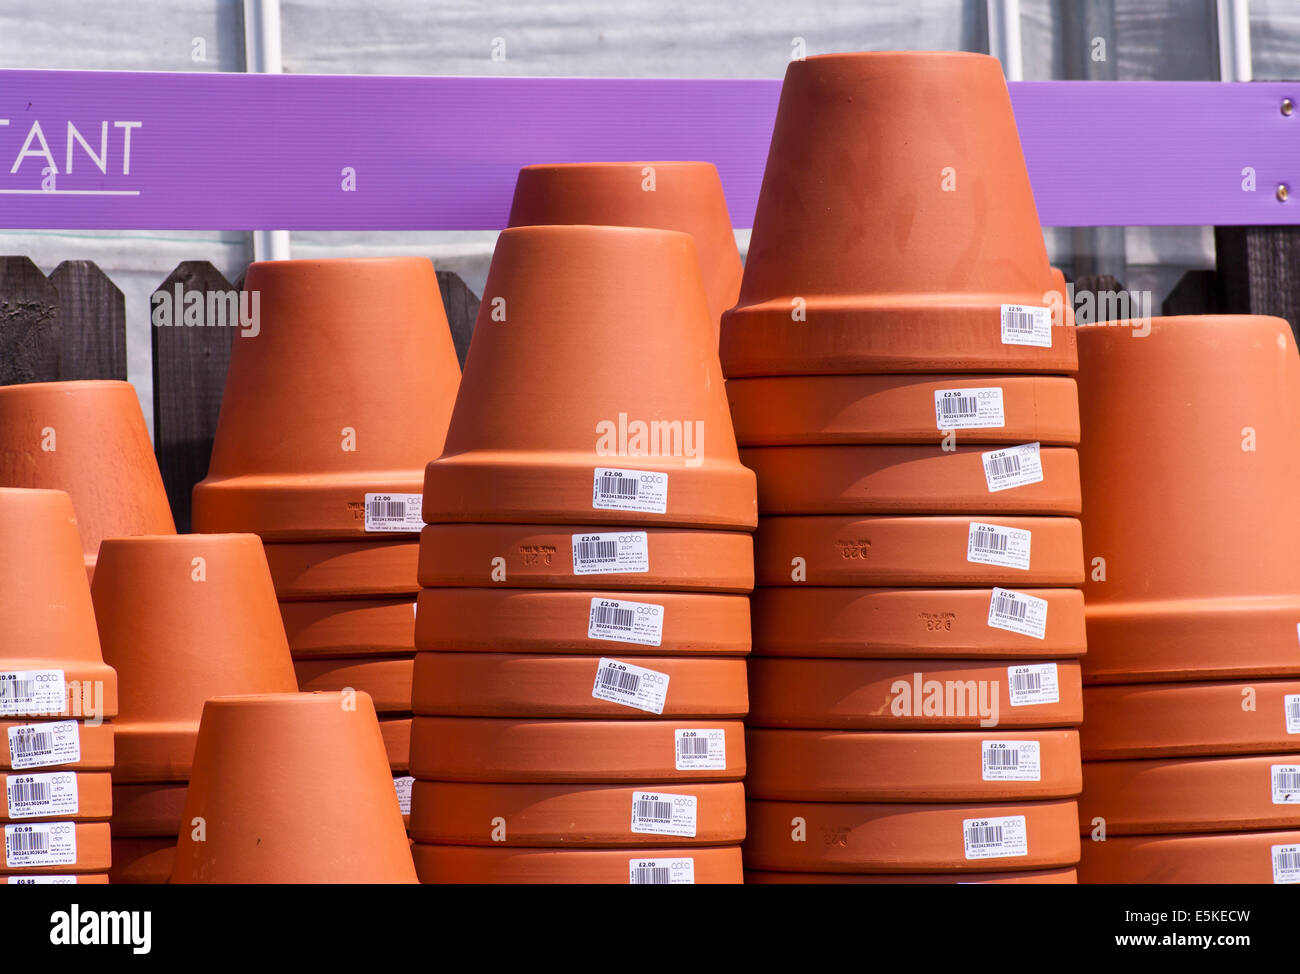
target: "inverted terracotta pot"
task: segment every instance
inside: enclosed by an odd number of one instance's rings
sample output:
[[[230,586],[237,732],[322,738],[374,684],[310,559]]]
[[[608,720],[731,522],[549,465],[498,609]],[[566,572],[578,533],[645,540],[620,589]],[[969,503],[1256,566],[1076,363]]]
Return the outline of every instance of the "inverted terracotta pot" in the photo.
[[[112,788],[113,806],[113,837],[170,837],[174,838],[180,832],[188,782],[171,782],[162,784],[145,784],[115,783]]]
[[[748,721],[752,726],[908,730],[958,728],[1077,727],[1084,717],[1079,663],[1065,660],[1040,663],[989,661],[840,660],[757,657],[749,661],[751,702]]]
[[[281,603],[280,610],[291,653],[295,659],[305,659],[408,654],[413,652],[415,603],[408,599],[349,600]]]
[[[741,780],[745,772],[743,726],[735,720],[559,720],[417,717],[412,721],[411,770],[416,779],[440,781],[586,783],[705,781]],[[680,732],[716,740],[706,756],[689,754]]]
[[[1081,730],[1084,757],[1088,760],[1300,752],[1300,681],[1259,680],[1248,683],[1221,682],[1118,685],[1086,687],[1083,693],[1087,718]]]
[[[34,822],[75,820],[79,822],[108,821],[113,810],[111,776],[108,772],[80,772],[64,769],[32,769],[0,773],[0,822],[20,824]]]
[[[1146,323],[1119,322],[1079,328],[1082,438],[1081,463],[1088,516],[1084,537],[1088,556],[1105,558],[1105,581],[1090,578],[1086,586],[1089,634],[1088,679],[1095,682],[1183,681],[1300,674],[1297,629],[1300,612],[1300,519],[1288,515],[1300,469],[1300,358],[1287,321],[1261,316],[1155,318]]]
[[[749,711],[745,659],[638,657],[634,663],[621,663],[615,654],[608,657],[463,652],[459,653],[419,653],[416,657],[412,709],[418,714],[436,716],[650,719],[677,717],[703,718],[714,717],[741,718]],[[625,699],[611,689],[604,700],[593,695],[603,685],[623,688],[639,697]]]
[[[258,327],[236,330],[208,476],[194,490],[194,528],[203,532],[246,531],[277,540],[358,538],[366,535],[366,494],[420,494],[424,464],[441,451],[459,378],[459,368],[433,265],[426,258],[399,258],[255,262],[249,266],[243,289],[261,296]]]
[[[0,875],[58,875],[80,873],[108,872],[110,862],[110,827],[108,822],[80,822],[36,820],[5,823],[3,827],[5,847],[0,857]],[[67,852],[71,860],[50,865],[34,866],[12,865],[11,850],[20,843],[27,844],[34,841],[44,844],[47,840],[52,852],[56,847]],[[62,834],[38,840],[13,840],[12,831],[26,832],[40,831],[45,826]]]
[[[301,600],[326,601],[341,599],[371,599],[413,595],[417,590],[416,571],[419,559],[418,541],[395,541],[322,542],[310,543],[271,543],[266,545],[266,555],[278,598],[289,601]]]
[[[201,535],[193,534],[105,540],[92,590],[105,657],[123,673],[122,711],[116,725],[116,781],[156,782],[188,780],[203,703],[212,696],[260,692],[295,692],[297,686],[261,541],[256,535]]]
[[[687,233],[694,238],[704,288],[716,338],[719,316],[735,304],[739,291],[742,267],[723,190],[716,168],[711,163],[694,161],[664,161],[656,162],[600,162],[523,166],[517,176],[508,227],[568,224],[657,228]]]
[[[396,774],[405,775],[409,770],[409,762],[412,721],[410,717],[387,717],[380,720],[380,727],[391,770]]]
[[[784,871],[902,873],[973,871],[981,872],[1071,866],[1078,862],[1080,851],[1075,802],[1062,800],[1025,803],[939,805],[761,801],[748,801],[748,837],[744,847],[746,864],[752,869]],[[1004,846],[979,846],[970,840],[992,835],[968,830],[1000,826]],[[1024,839],[1017,846],[1012,839],[1016,832]]]
[[[994,592],[990,589],[947,589],[835,588],[790,586],[757,588],[751,597],[755,655],[792,657],[967,658],[980,657],[1050,659],[1082,656],[1086,650],[1083,596],[1077,589],[1015,589],[1046,603],[1044,639],[987,625]]]
[[[419,582],[424,587],[489,586],[539,588],[612,588],[632,590],[675,590],[747,593],[753,588],[753,538],[742,531],[706,531],[676,528],[632,528],[605,530],[608,526],[481,524],[429,524],[420,537]],[[598,556],[610,545],[618,561],[590,564],[594,571],[575,571],[574,537]]]
[[[786,73],[737,306],[722,317],[721,356],[727,376],[880,372],[1070,372],[1077,366],[1072,329],[1048,325],[1035,346],[1017,331],[1011,343],[1003,341],[1002,310],[1007,305],[1058,309],[1058,326],[1068,323],[1047,258],[1002,69],[993,57],[962,53],[874,53],[819,56],[790,63]]]
[[[424,488],[425,521],[636,524],[752,529],[756,519],[754,475],[739,462],[716,349],[716,341],[691,236],[673,231],[591,226],[534,226],[506,230],[499,236],[443,454],[428,465]],[[605,474],[637,486],[600,493]]]
[[[91,723],[73,720],[42,721],[0,720],[0,771],[12,770],[16,758],[20,771],[46,771],[56,769],[83,771],[109,771],[114,766],[114,727],[110,722]]]
[[[535,847],[591,847],[682,846],[739,844],[745,836],[745,786],[739,782],[679,784],[665,788],[654,786],[518,784],[478,784],[417,781],[413,792],[411,834],[416,842],[456,845]],[[649,823],[634,828],[634,806],[639,800],[654,804],[679,802],[678,795],[695,799],[689,812],[648,809],[645,814],[673,814],[671,823]],[[653,828],[675,830],[675,834],[654,833]]]
[[[363,691],[370,696],[377,711],[382,714],[410,713],[413,664],[412,657],[390,659],[361,657],[356,659],[297,660],[294,664],[300,688],[304,691],[341,691],[349,689]]]
[[[118,706],[116,673],[103,659],[70,495],[58,490],[0,489],[0,634],[0,717],[26,722],[24,718],[67,717],[95,720],[116,715]]]
[[[1192,835],[1116,836],[1103,842],[1083,841],[1078,881],[1087,884],[1268,884],[1276,882],[1278,850],[1300,846],[1300,831],[1274,831]]]
[[[72,381],[0,387],[0,486],[61,490],[71,495],[87,571],[92,571],[100,544],[105,537],[175,533],[175,527],[148,431],[134,386],[122,381]]]
[[[818,801],[895,802],[1017,801],[1077,796],[1081,787],[1078,731],[1068,730],[885,732],[751,729],[745,734],[748,765],[746,792],[751,798]]]
[[[938,885],[973,884],[1078,884],[1077,870],[1070,868],[999,873],[897,874],[844,874],[785,872],[745,870],[745,884],[929,884]]]
[[[1083,558],[1080,525],[1076,519],[1061,517],[858,516],[825,515],[763,517],[755,538],[755,572],[757,585],[789,586],[801,569],[809,586],[1001,586],[1019,591],[1036,586],[1078,586],[1083,579]],[[1031,531],[1030,569],[968,561],[971,520]]]
[[[743,880],[740,846],[608,849],[520,849],[418,844],[413,845],[414,860],[422,884],[587,884],[628,885],[633,875],[654,877],[645,881],[665,882],[664,877],[674,877],[674,882],[700,884],[741,884]]]
[[[458,588],[421,590],[415,629],[416,649],[431,651],[546,653],[572,651],[600,655],[692,655],[723,656],[742,655],[750,651],[750,600],[740,595],[660,592],[651,597],[630,599],[621,591],[561,591]],[[593,629],[593,613],[600,604],[614,602],[636,613],[646,613],[660,621],[657,646],[653,623],[624,634],[610,627]]]
[[[415,881],[409,848],[375,711],[366,694],[309,693],[222,697],[205,704],[182,822],[200,817],[209,823],[205,841],[194,841],[191,832],[181,832],[172,883],[406,883]]]
[[[160,885],[169,883],[175,858],[176,838],[120,838],[114,837],[112,841],[112,867],[109,873],[111,884],[145,884]]]
[[[1079,411],[1076,381],[1066,376],[1004,375],[862,375],[772,376],[728,381],[727,393],[740,446],[755,446],[910,443],[942,443],[951,429],[957,443],[1077,445],[1079,440]]]
[[[1104,818],[1108,835],[1300,828],[1300,785],[1290,784],[1300,778],[1300,759],[1286,754],[1233,757],[1210,757],[1088,762],[1084,764],[1084,787],[1079,806],[1081,832],[1086,835],[1092,832],[1097,818]],[[1277,768],[1290,768],[1290,776],[1279,780]]]
[[[762,514],[835,514],[862,513],[951,514],[958,513],[1078,515],[1081,508],[1077,451],[1066,448],[1040,448],[1041,481],[992,492],[987,478],[984,455],[991,451],[979,446],[959,446],[950,451],[936,445],[831,445],[748,448],[741,451],[742,459],[757,474],[759,483],[759,509]]]

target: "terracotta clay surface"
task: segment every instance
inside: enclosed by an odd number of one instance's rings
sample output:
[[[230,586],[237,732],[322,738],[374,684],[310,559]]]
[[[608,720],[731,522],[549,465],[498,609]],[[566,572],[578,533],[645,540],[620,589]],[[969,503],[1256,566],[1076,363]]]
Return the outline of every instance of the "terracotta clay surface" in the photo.
[[[1077,366],[1072,328],[1049,327],[1046,347],[1002,342],[1001,306],[1056,307],[1059,326],[1068,323],[1048,261],[1003,74],[995,58],[966,53],[871,53],[818,56],[792,62],[787,70],[754,223],[738,305],[722,317],[721,356],[727,376],[884,372],[1070,372]]]
[[[424,464],[441,451],[459,378],[459,367],[433,266],[425,257],[255,262],[248,269],[243,289],[260,294],[259,327],[236,330],[208,477],[194,489],[194,529],[205,532],[242,531],[277,540],[318,540],[365,537],[365,494],[420,494]]]
[[[1258,680],[1247,683],[1215,682],[1118,685],[1086,687],[1084,693],[1086,721],[1081,730],[1084,757],[1088,760],[1291,752],[1300,751],[1300,680]]]
[[[825,515],[762,517],[755,539],[755,575],[758,586],[789,585],[799,565],[793,559],[802,559],[808,586],[1002,586],[1020,591],[1033,586],[1077,586],[1083,578],[1083,557],[1080,524],[1076,519],[1061,517],[856,516]],[[967,555],[971,520],[1031,531],[1031,566],[1028,570],[968,561]]]
[[[522,167],[517,177],[508,226],[575,224],[655,228],[684,232],[693,236],[710,315],[716,336],[720,315],[736,303],[743,271],[723,190],[716,168],[711,163],[694,161],[660,161],[656,162],[604,162],[534,165]]]
[[[688,862],[695,884],[739,884],[743,882],[740,846],[689,848],[682,847],[639,849],[510,849],[417,844],[413,847],[416,869],[423,884],[629,884],[633,868],[639,865],[646,869],[676,865],[680,875],[685,875]]]
[[[529,653],[580,652],[595,655],[695,655],[720,656],[743,655],[749,651],[751,640],[749,600],[744,595],[662,592],[650,596],[629,598],[626,591],[598,590],[578,591],[469,588],[424,589],[420,592],[414,642],[419,650]],[[590,637],[593,603],[612,600],[637,603],[662,620],[659,645]]]
[[[79,772],[63,769],[52,771],[44,767],[0,773],[0,822],[21,824],[34,821],[75,820],[79,822],[108,821],[113,810],[111,774],[107,772]],[[32,797],[32,784],[40,791],[55,787],[61,791],[69,787],[69,779],[74,779],[77,799],[76,809],[61,814],[43,813],[39,815],[13,815],[11,803],[16,799],[21,802],[24,796]],[[42,779],[48,775],[53,775],[57,781],[23,782],[30,776],[38,776]]]
[[[619,663],[615,652],[606,657],[492,653],[419,653],[415,661],[415,687],[412,708],[417,714],[445,716],[564,718],[592,717],[656,719],[660,717],[743,717],[749,709],[745,659],[638,657],[632,665],[653,672],[645,674],[619,666],[600,666],[603,658]],[[636,683],[637,688],[667,681],[661,714],[592,696],[603,674],[617,685]]]
[[[1080,860],[1076,805],[1073,801],[954,805],[817,803],[750,800],[747,807],[748,835],[745,845],[745,862],[751,869],[787,871],[910,873],[922,872],[1024,870],[1040,867],[1072,866]],[[967,859],[964,821],[980,822],[1023,815],[1028,854]],[[802,819],[806,842],[792,839],[801,824],[793,820]]]
[[[987,625],[993,589],[925,588],[838,588],[789,586],[757,588],[751,598],[755,656],[813,657],[952,658],[988,657],[1041,659],[1079,657],[1086,651],[1083,596],[1078,590],[1015,587],[1017,591],[1048,602],[1044,639]]]
[[[175,837],[180,831],[188,782],[170,782],[149,784],[117,783],[113,784],[113,834],[115,840],[120,837]]]
[[[309,543],[270,543],[266,545],[266,555],[278,598],[282,600],[306,600],[371,599],[413,595],[418,589],[416,573],[419,558],[418,541],[395,541],[323,542]]]
[[[752,529],[756,518],[754,474],[739,464],[712,324],[691,236],[670,231],[615,227],[537,226],[507,229],[498,239],[444,452],[428,466],[424,488],[425,521],[638,524]],[[638,507],[613,509],[596,497],[596,474],[605,471],[633,471]],[[655,504],[649,504],[640,488],[642,475],[657,476]]]
[[[1288,516],[1300,468],[1300,358],[1287,321],[1263,316],[1155,318],[1141,323],[1119,322],[1080,328],[1081,469],[1085,486],[1085,541],[1088,555],[1105,557],[1105,580],[1087,581],[1089,652],[1084,665],[1090,682],[1125,683],[1300,675],[1297,630],[1300,610],[1300,519]],[[1141,402],[1138,422],[1131,408]]]
[[[1078,884],[1077,870],[1070,868],[999,873],[897,874],[848,874],[784,872],[745,870],[745,884],[935,884],[939,885],[970,884]]]
[[[87,571],[92,571],[101,541],[106,537],[174,533],[175,526],[155,456],[152,441],[133,385],[120,381],[75,381],[29,384],[0,387],[0,486],[60,490],[71,494]]]
[[[746,768],[742,723],[734,720],[559,720],[415,717],[412,727],[412,774],[422,780],[502,782],[658,783],[690,780],[707,781],[741,780]],[[678,731],[714,731],[721,740],[725,759],[724,768],[685,767],[678,769]]]
[[[1077,727],[1083,718],[1081,679],[1077,661],[1055,661],[1042,664],[984,660],[841,660],[756,657],[750,661],[750,726],[909,730],[954,728]],[[1012,704],[1013,699],[1025,700],[1030,689],[1043,691],[1043,702]],[[1056,701],[1050,700],[1049,686],[1055,679]],[[1013,681],[1021,692],[1013,697]]]
[[[1187,835],[1117,836],[1103,842],[1083,841],[1079,871],[1079,882],[1089,884],[1269,884],[1274,882],[1275,849],[1300,846],[1300,831],[1274,831]]]
[[[112,841],[112,865],[109,875],[112,884],[165,884],[169,882],[175,858],[176,838],[120,838],[114,837]]]
[[[413,652],[415,604],[410,598],[400,599],[350,600],[280,603],[280,610],[291,653],[295,659],[331,658],[376,655],[398,655]]]
[[[761,514],[844,514],[849,513],[1078,515],[1081,503],[1077,452],[1071,448],[1040,447],[1042,481],[990,492],[983,457],[990,450],[981,446],[957,446],[949,451],[938,445],[822,445],[749,448],[741,451],[742,461],[757,473]]]
[[[1079,406],[1075,380],[1065,376],[1031,375],[861,375],[772,376],[731,380],[726,384],[737,440],[742,447],[802,445],[910,443],[940,444],[958,422],[976,423],[982,405],[987,416],[995,403],[1001,402],[1002,424],[956,427],[953,439],[959,443],[1014,444],[1038,441],[1044,445],[1075,446],[1079,443]],[[956,400],[943,415],[936,406],[936,398]]]
[[[1077,796],[1081,787],[1078,732],[1073,730],[996,730],[925,732],[887,732],[751,729],[745,734],[748,763],[745,791],[751,798],[816,801],[903,802],[1016,801]]]
[[[72,721],[81,760],[54,764],[43,764],[19,770],[39,772],[61,769],[80,771],[111,771],[114,764],[114,724],[103,722]],[[47,750],[53,743],[56,730],[52,725],[66,723],[67,721],[36,721],[18,719],[14,720],[0,720],[0,772],[12,769],[14,752],[23,757],[28,750]],[[11,744],[11,730],[23,728],[18,734],[35,747]],[[40,740],[33,740],[33,735],[51,735]]]
[[[379,714],[410,713],[413,669],[412,657],[387,659],[383,658],[361,657],[356,659],[297,660],[294,665],[300,688],[304,691],[341,691],[349,689],[363,691],[370,696]]]
[[[418,842],[458,845],[536,847],[645,847],[739,844],[745,836],[745,786],[739,782],[678,784],[665,787],[657,786],[445,783],[417,781],[413,790],[411,836]],[[632,831],[634,801],[639,794],[643,802],[673,802],[675,796],[694,797],[693,836],[656,834],[644,828]]]
[[[747,593],[753,588],[753,540],[748,533],[737,531],[707,531],[678,528],[627,528],[608,531],[609,526],[482,524],[430,524],[425,527],[420,541],[419,582],[424,587],[480,587],[493,584],[495,574],[501,587],[550,588],[611,588],[643,590],[681,590]],[[620,554],[644,546],[648,571],[607,571],[579,574],[574,572],[574,535],[587,539],[616,540]]]
[[[189,832],[181,832],[172,883],[408,883],[416,881],[407,840],[375,711],[369,697],[359,692],[353,697],[332,693],[276,694],[216,698],[205,704],[182,822],[201,817],[210,823],[205,841],[195,842]]]
[[[411,717],[384,717],[379,723],[391,770],[396,774],[405,775],[409,769],[410,744],[412,725]]]
[[[36,867],[8,867],[8,847],[0,857],[0,876],[21,875],[41,875],[106,872],[110,864],[110,827],[108,821],[98,822],[58,822],[57,826],[71,829],[74,835],[76,857],[73,863]],[[7,828],[18,828],[44,820],[6,823]]]

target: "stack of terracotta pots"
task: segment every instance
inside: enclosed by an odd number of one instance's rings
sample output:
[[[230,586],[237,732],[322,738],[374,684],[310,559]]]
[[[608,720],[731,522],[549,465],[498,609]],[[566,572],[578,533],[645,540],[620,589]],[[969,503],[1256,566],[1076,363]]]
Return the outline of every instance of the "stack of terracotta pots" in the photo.
[[[1085,661],[1084,786],[1079,810],[1083,847],[1080,880],[1099,883],[1300,883],[1300,522],[1295,513],[1295,488],[1300,479],[1300,359],[1288,323],[1278,317],[1169,317],[1078,328],[1086,553],[1091,567],[1086,587],[1089,654]]]
[[[65,492],[46,490],[0,489],[0,702],[0,822],[4,837],[0,873],[8,884],[106,883],[110,860],[111,771],[115,736],[109,722],[117,713],[117,675],[102,659],[73,504]]]
[[[415,784],[411,822],[417,870],[424,882],[720,883],[741,881],[740,843],[745,831],[743,717],[747,708],[748,599],[753,580],[754,478],[738,461],[695,245],[683,232],[615,227],[547,226],[507,229],[498,240],[444,452],[426,470],[421,551],[412,762]]]
[[[263,262],[250,265],[244,286],[259,296],[260,321],[235,337],[208,478],[195,487],[193,519],[196,531],[254,533],[262,537],[302,690],[366,691],[379,713],[399,796],[409,793],[408,758],[420,495],[424,463],[441,451],[460,371],[433,267],[423,258]]]
[[[182,813],[202,708],[209,697],[228,694],[297,692],[296,681],[261,541],[254,535],[174,535],[105,540],[92,590],[103,655],[119,674],[122,689],[116,737],[113,794],[113,883],[163,883],[171,874],[178,834],[183,828]]]
[[[1079,658],[1085,650],[1082,581],[1075,342],[1057,275],[1048,265],[1005,84],[997,60],[970,54],[864,54],[809,58],[787,71],[738,305],[722,319],[721,352],[742,460],[757,473],[759,495],[749,747],[747,868],[755,881],[949,882],[964,881],[1072,882],[1080,848],[1075,826],[1080,773],[1077,727],[1082,717]]]

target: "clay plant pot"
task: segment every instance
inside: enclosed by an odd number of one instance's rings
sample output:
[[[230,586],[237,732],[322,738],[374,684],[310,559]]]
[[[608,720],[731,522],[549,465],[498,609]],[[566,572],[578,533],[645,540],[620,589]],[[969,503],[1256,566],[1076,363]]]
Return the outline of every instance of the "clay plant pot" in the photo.
[[[899,874],[840,874],[763,871],[746,869],[745,884],[897,884],[901,885],[1006,884],[1046,884],[1073,885],[1078,883],[1077,870],[1070,868],[999,873]]]
[[[1039,443],[1055,446],[1076,446],[1079,441],[1079,410],[1076,380],[1062,376],[1024,375],[863,375],[771,376],[727,381],[727,393],[738,443],[743,447],[802,445],[918,443],[942,444],[951,430],[953,442],[997,444]]]
[[[0,640],[0,679],[5,687],[0,696],[0,717],[30,724],[28,718],[70,717],[95,721],[118,713],[117,676],[102,656],[73,507],[68,494],[54,490],[0,489]]]
[[[649,883],[704,884],[741,884],[743,880],[740,846],[607,849],[523,849],[417,844],[412,848],[420,882],[428,884],[599,884],[611,885]]]
[[[1073,589],[1016,589],[1046,603],[1043,637],[988,626],[990,607],[995,597],[992,589],[880,588],[758,587],[751,597],[755,656],[860,658],[1028,658],[1040,660],[1081,657],[1086,651],[1083,593]]]
[[[413,792],[411,835],[416,842],[457,845],[536,847],[602,847],[739,845],[745,834],[745,787],[739,782],[678,784],[664,788],[656,786],[452,783],[417,781]],[[665,819],[634,823],[637,811]],[[675,806],[672,810],[656,807],[660,802]]]
[[[204,532],[252,532],[273,540],[327,540],[374,536],[367,528],[367,495],[420,494],[424,463],[441,452],[460,373],[433,266],[426,258],[259,261],[249,266],[243,290],[261,296],[259,327],[240,329],[235,335],[208,477],[194,488],[194,526]]]
[[[602,655],[741,656],[749,651],[751,642],[749,599],[739,595],[662,592],[646,599],[626,599],[627,592],[599,591],[494,590],[485,588],[422,589],[415,629],[416,649],[430,651],[536,653],[575,652]],[[600,626],[597,609],[620,606],[653,620],[642,626]]]
[[[122,714],[116,725],[116,780],[140,782],[186,781],[189,777],[201,712],[207,698],[230,694],[295,692],[297,686],[261,541],[254,535],[188,535],[109,539],[103,544],[92,592],[105,656],[123,675]]]
[[[407,599],[350,600],[280,603],[280,610],[291,653],[295,659],[310,659],[367,656],[391,656],[413,653],[414,647],[415,602]]]
[[[508,229],[499,236],[443,454],[428,465],[424,488],[424,517],[427,522],[629,523],[752,530],[756,520],[754,474],[740,466],[694,243],[688,235],[669,231],[615,227],[549,226]]]
[[[426,587],[477,587],[490,586],[536,588],[604,588],[748,593],[753,587],[753,538],[742,531],[709,531],[675,528],[627,528],[611,532],[601,525],[427,524],[420,538],[419,585]]]
[[[749,709],[745,659],[733,658],[637,657],[633,664],[612,657],[456,652],[452,653],[419,653],[415,660],[414,697],[411,706],[416,714],[435,716],[648,719],[681,717],[694,718],[743,718]]]
[[[420,780],[516,783],[653,783],[687,781],[734,781],[743,779],[746,767],[742,723],[732,720],[560,720],[418,717],[412,722],[411,773]],[[688,738],[708,740],[697,750],[683,742]]]
[[[1075,797],[1081,789],[1078,731],[1068,730],[882,732],[750,729],[746,733],[748,768],[745,791],[751,798],[788,800],[870,802],[990,802]]]
[[[418,541],[392,541],[321,542],[311,543],[267,543],[266,556],[278,598],[285,601],[393,598],[414,595],[418,589],[416,574],[419,558]]]
[[[373,704],[365,694],[308,693],[221,697],[205,704],[182,823],[201,818],[209,824],[204,841],[195,841],[191,831],[181,831],[171,882],[176,883],[408,883],[417,881]]]
[[[834,445],[763,447],[741,450],[742,460],[758,475],[760,514],[970,514],[1079,515],[1081,503],[1077,452],[1068,448],[1037,448],[1032,451],[1041,465],[1040,480],[994,491],[986,465],[1002,463],[1001,449],[961,445],[949,451],[938,445]]]
[[[374,658],[299,660],[294,662],[299,687],[303,692],[358,690],[369,695],[378,714],[407,713],[411,711],[413,660],[410,656],[402,658]]]
[[[1014,318],[1003,325],[1004,306],[1056,307],[1059,326],[1068,322],[1047,257],[1002,70],[995,58],[967,53],[870,53],[819,56],[792,62],[787,69],[737,306],[722,317],[721,354],[727,377],[790,374],[937,372],[1071,372],[1077,363],[1072,329],[1044,324],[1033,338]]]
[[[763,517],[755,538],[755,578],[759,586],[783,586],[797,580],[812,586],[920,586],[1005,587],[1018,591],[1037,586],[1078,586],[1084,577],[1081,527],[1076,519],[1061,517],[867,516],[823,515]],[[1026,569],[969,560],[973,521],[1030,532],[1030,567]]]
[[[161,784],[114,783],[113,788],[113,835],[115,840],[119,838],[171,837],[173,842],[180,831],[188,782],[170,782]]]
[[[3,826],[4,853],[0,858],[0,876],[53,875],[108,872],[110,862],[110,827],[108,822],[40,821],[7,822]],[[47,857],[47,865],[23,865],[34,861],[29,857],[33,851]]]
[[[110,723],[91,723],[77,720],[39,721],[20,720],[0,721],[0,771],[14,770],[15,763],[18,771],[46,771],[55,769],[79,771],[111,771],[114,765],[114,726]]]
[[[1080,456],[1085,493],[1087,557],[1105,559],[1104,580],[1090,577],[1085,589],[1088,606],[1089,652],[1085,665],[1090,682],[1125,683],[1300,675],[1296,620],[1300,618],[1300,520],[1286,516],[1300,472],[1300,358],[1286,320],[1262,316],[1158,318],[1079,328],[1082,446]]]
[[[746,865],[759,870],[866,873],[926,873],[961,871],[1019,871],[1076,865],[1080,854],[1075,802],[1063,800],[1022,803],[976,804],[883,804],[769,801],[750,801],[747,809],[748,837],[744,845]],[[1001,828],[1001,845],[985,841],[998,835],[975,830]]]
[[[638,227],[680,231],[693,236],[716,340],[720,315],[736,303],[743,269],[717,169],[711,163],[694,161],[665,161],[657,162],[604,162],[536,165],[522,167],[517,178],[508,226],[577,225]]]
[[[177,841],[175,837],[165,838],[120,838],[114,837],[112,841],[112,867],[109,874],[110,882],[115,885],[160,885],[169,883],[174,864]]]
[[[74,820],[78,822],[108,821],[113,810],[111,776],[108,772],[79,772],[64,770],[33,769],[0,773],[0,822],[21,824],[36,821],[44,822]]]
[[[1275,831],[1192,835],[1118,836],[1102,842],[1084,841],[1079,869],[1079,882],[1089,884],[1263,884],[1300,881],[1295,868],[1285,869],[1280,858],[1289,850],[1292,857],[1300,847],[1300,831]]]
[[[63,490],[72,497],[87,571],[92,573],[101,541],[106,537],[175,533],[175,526],[146,424],[134,386],[122,381],[72,381],[0,387],[0,486]]]
[[[750,726],[798,728],[907,730],[976,729],[1079,726],[1083,718],[1080,666],[1076,661],[1016,662],[985,660],[843,660],[758,657],[750,660]]]
[[[390,768],[395,774],[406,775],[410,766],[410,745],[412,725],[412,719],[406,715],[399,717],[386,717],[380,720],[380,727]]]
[[[1084,759],[1096,760],[1283,753],[1300,751],[1300,681],[1262,681],[1246,683],[1219,682],[1116,685],[1085,687],[1083,696],[1087,718],[1081,730]]]

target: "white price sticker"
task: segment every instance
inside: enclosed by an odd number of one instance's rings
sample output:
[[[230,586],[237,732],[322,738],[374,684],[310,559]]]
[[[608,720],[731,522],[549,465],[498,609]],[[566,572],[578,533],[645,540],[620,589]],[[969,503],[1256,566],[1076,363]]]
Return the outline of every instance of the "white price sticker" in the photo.
[[[664,514],[667,510],[668,474],[663,472],[596,467],[594,471],[592,505],[593,509],[616,510]]]
[[[63,670],[59,669],[0,672],[0,717],[33,716],[62,713],[66,707],[66,685]]]
[[[1058,668],[1056,663],[1012,665],[1008,667],[1008,684],[1011,706],[1020,706],[1046,704],[1059,702]]]
[[[635,859],[629,860],[630,877],[629,884],[634,885],[657,884],[694,884],[694,859],[689,857],[674,859],[665,858]]]
[[[67,875],[34,875],[30,876],[8,876],[7,885],[76,885],[77,881],[75,876]]]
[[[982,428],[1001,428],[1005,426],[1003,391],[1001,387],[982,387],[975,388],[936,390],[934,394],[937,430],[941,431],[959,429]]]
[[[11,774],[6,776],[6,788],[9,819],[59,817],[74,815],[79,811],[79,799],[76,773],[71,772],[17,775]]]
[[[1036,741],[1012,740],[985,740],[981,742],[982,760],[982,780],[987,781],[1041,781],[1040,756],[1040,744]]]
[[[646,532],[626,532],[576,534],[571,536],[573,564],[574,575],[647,573],[649,569],[648,536]]]
[[[1273,871],[1273,883],[1278,884],[1300,884],[1300,843],[1290,845],[1276,845],[1271,847]]]
[[[8,742],[11,765],[15,770],[78,763],[81,759],[79,723],[74,720],[12,726],[8,730]]]
[[[726,751],[726,734],[723,728],[685,729],[675,729],[675,770],[725,770],[727,766]]]
[[[1001,339],[1002,344],[1025,345],[1052,348],[1052,315],[1050,307],[1026,306],[1003,304],[1000,309]]]
[[[8,825],[4,827],[6,863],[7,868],[34,868],[55,865],[74,865],[77,858],[75,825],[71,822]]]
[[[662,714],[670,679],[667,674],[621,661],[602,657],[598,662],[592,694],[594,698],[630,707],[654,714]]]
[[[1272,804],[1300,804],[1300,765],[1271,765]]]
[[[607,598],[593,597],[590,604],[588,638],[652,646],[661,646],[665,607],[661,605]]]
[[[1036,442],[987,452],[981,454],[988,489],[990,493],[1040,482],[1044,480],[1041,462],[1040,444]]]
[[[1021,815],[981,819],[964,819],[962,824],[966,860],[972,860],[1024,856],[1028,855],[1026,817]]]
[[[1287,734],[1300,734],[1300,694],[1284,695],[1284,707],[1286,730]]]
[[[371,532],[419,533],[424,527],[422,512],[422,494],[410,494],[366,493],[364,497],[365,518],[364,531]]]
[[[413,776],[394,777],[394,784],[402,816],[409,816],[411,812],[412,795],[413,785],[415,780]]]
[[[1026,570],[1030,569],[1030,558],[1032,538],[1032,531],[980,522],[971,522],[969,527],[967,560],[971,562]]]
[[[632,803],[631,832],[641,834],[654,834],[693,838],[697,830],[697,812],[698,800],[696,796],[690,795],[634,791]]]
[[[1045,638],[1048,604],[1047,600],[1010,590],[993,587],[987,626],[1014,632],[1041,640]]]

